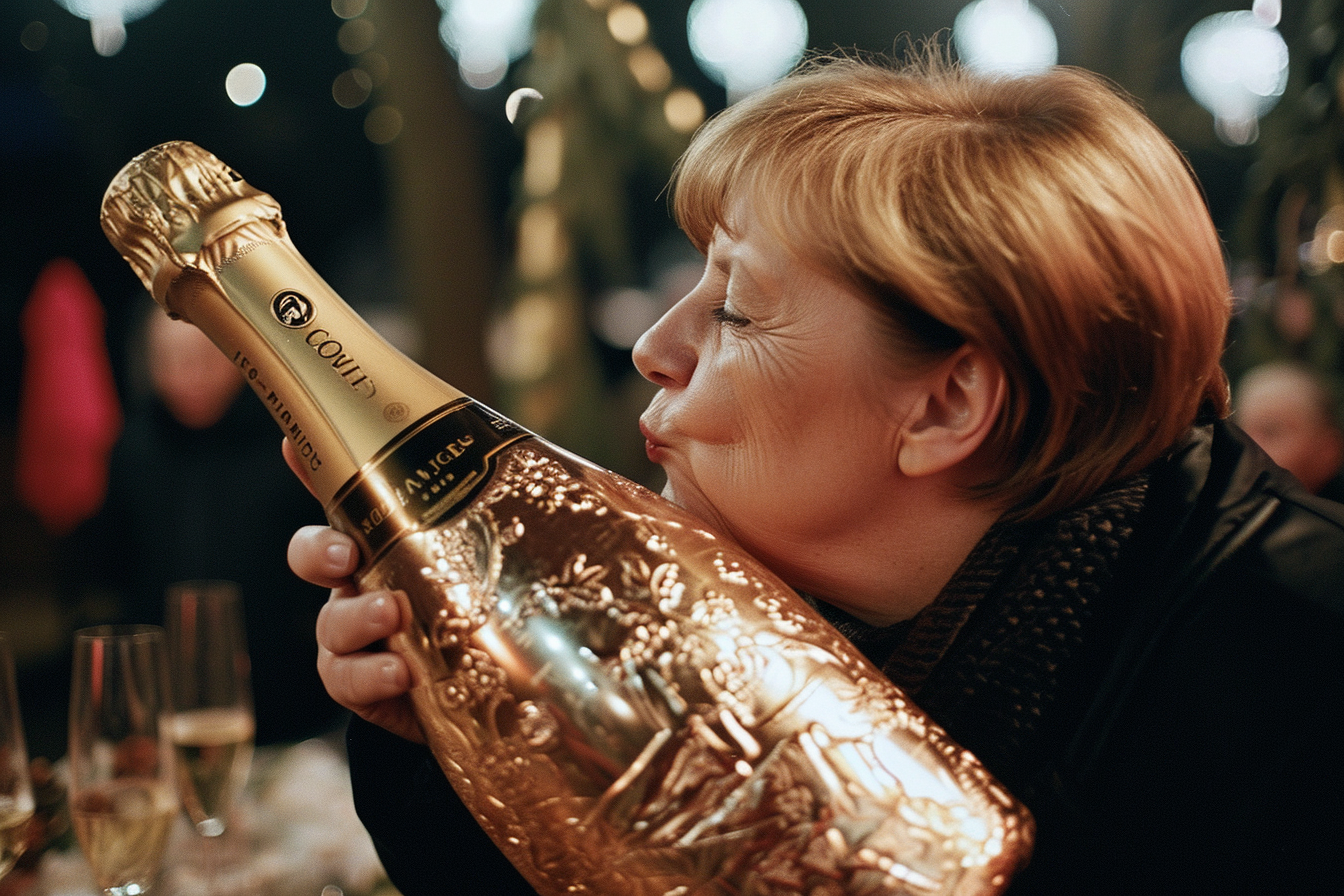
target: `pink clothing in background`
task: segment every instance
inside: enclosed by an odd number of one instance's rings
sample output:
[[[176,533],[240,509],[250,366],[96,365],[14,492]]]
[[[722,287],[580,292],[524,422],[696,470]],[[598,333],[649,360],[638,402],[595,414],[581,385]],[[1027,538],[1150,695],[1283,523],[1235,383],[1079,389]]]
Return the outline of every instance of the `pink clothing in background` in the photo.
[[[16,450],[17,494],[53,535],[64,535],[97,511],[106,497],[109,454],[121,430],[122,416],[105,337],[104,308],[80,267],[70,259],[56,258],[42,270],[29,297],[21,322],[25,353]]]

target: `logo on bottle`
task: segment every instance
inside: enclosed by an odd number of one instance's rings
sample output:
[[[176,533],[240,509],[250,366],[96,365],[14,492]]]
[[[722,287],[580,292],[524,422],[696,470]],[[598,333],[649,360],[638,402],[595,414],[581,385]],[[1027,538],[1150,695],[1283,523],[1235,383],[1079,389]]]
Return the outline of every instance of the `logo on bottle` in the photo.
[[[321,358],[329,362],[331,366],[350,387],[362,393],[366,397],[371,398],[378,392],[373,382],[342,344],[328,329],[315,328],[304,334],[304,341]],[[271,307],[273,315],[278,322],[287,328],[297,330],[306,328],[316,317],[316,310],[312,300],[296,290],[282,290],[273,297]]]
[[[283,290],[275,295],[270,306],[274,316],[283,326],[293,329],[302,328],[312,321],[315,311],[312,302],[305,296],[295,290]]]

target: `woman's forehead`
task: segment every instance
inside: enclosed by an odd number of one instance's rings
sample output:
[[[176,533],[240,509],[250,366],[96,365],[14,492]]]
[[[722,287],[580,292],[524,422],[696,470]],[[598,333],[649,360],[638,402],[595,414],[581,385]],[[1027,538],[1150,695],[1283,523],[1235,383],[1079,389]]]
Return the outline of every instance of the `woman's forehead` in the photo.
[[[783,190],[758,181],[737,191],[724,202],[715,225],[715,234],[722,230],[730,237],[739,239],[747,232],[769,237],[787,247],[793,254],[803,257],[815,254],[806,250],[816,246],[819,235],[809,226],[805,215],[800,215],[795,203],[786,201]]]

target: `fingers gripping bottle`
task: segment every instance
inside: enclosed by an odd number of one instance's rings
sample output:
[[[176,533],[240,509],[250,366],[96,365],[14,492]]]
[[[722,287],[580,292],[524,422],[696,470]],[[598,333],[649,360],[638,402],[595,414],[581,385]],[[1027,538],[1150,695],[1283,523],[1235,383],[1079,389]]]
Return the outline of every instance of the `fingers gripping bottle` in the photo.
[[[360,587],[392,591],[411,623],[390,642],[412,669],[412,698],[427,739],[447,778],[500,848],[541,893],[636,896],[799,893],[983,894],[1000,892],[1029,853],[1034,825],[1027,810],[806,604],[764,567],[667,500],[546,442],[432,375],[379,338],[315,273],[290,241],[277,203],[193,143],[175,142],[152,148],[131,161],[111,183],[101,208],[104,231],[167,312],[198,325],[236,365],[287,436],[333,526],[355,538],[362,552]]]

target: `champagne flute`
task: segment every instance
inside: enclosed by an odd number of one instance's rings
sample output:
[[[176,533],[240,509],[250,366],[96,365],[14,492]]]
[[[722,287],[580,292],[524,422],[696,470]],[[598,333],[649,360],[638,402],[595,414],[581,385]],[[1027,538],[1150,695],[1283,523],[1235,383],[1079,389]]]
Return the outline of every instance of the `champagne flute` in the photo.
[[[0,880],[6,876],[25,849],[29,827],[35,805],[17,695],[14,658],[8,636],[0,631]]]
[[[180,794],[188,817],[201,835],[214,838],[224,833],[232,804],[246,783],[252,757],[255,726],[246,641],[239,589],[235,583],[219,580],[179,582],[167,587],[166,606],[173,707],[172,739],[175,746]]]
[[[167,655],[163,628],[136,624],[132,626],[100,626],[75,632],[69,735],[70,807],[78,841],[105,896],[136,896],[149,892],[157,878],[178,806],[172,747],[169,737]]]

